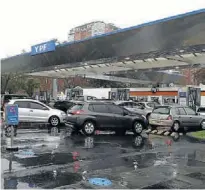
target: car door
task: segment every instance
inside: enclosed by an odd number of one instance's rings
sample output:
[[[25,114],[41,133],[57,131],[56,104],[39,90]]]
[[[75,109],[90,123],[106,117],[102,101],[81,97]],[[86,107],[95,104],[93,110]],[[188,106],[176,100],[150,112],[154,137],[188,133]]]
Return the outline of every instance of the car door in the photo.
[[[183,126],[188,127],[190,126],[190,119],[189,114],[188,116],[184,108],[182,107],[177,107],[179,108],[175,108],[179,110],[178,111],[177,113],[179,113],[179,114],[178,118],[180,122]]]
[[[113,127],[126,127],[124,126],[128,125],[129,120],[128,116],[124,115],[124,109],[116,105],[109,104],[111,105],[107,105],[111,114],[112,114],[115,119],[114,121],[113,119],[114,124],[113,122]]]
[[[112,128],[115,122],[115,118],[113,114],[110,113],[108,107],[107,108],[106,104],[92,104],[92,115],[95,116],[97,121],[98,125],[99,126],[103,128]]]
[[[30,114],[31,122],[48,122],[49,116],[49,109],[47,107],[40,103],[36,102],[34,102],[30,101],[29,104],[30,105],[29,108],[30,106],[29,112]]]
[[[13,103],[18,105],[19,118],[19,122],[29,122],[30,120],[30,118],[29,109],[30,111],[29,106],[29,102],[27,101],[16,101]]]
[[[189,118],[189,125],[192,127],[197,127],[200,125],[201,119],[200,121],[200,116],[198,116],[194,110],[188,107],[186,107],[184,108]]]

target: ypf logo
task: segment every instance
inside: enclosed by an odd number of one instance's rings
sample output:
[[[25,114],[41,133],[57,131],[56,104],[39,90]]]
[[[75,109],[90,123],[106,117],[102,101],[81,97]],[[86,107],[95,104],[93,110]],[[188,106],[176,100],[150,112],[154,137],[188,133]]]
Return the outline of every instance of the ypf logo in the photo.
[[[47,47],[47,44],[41,44],[41,45],[34,47],[37,54],[38,53],[46,51]]]

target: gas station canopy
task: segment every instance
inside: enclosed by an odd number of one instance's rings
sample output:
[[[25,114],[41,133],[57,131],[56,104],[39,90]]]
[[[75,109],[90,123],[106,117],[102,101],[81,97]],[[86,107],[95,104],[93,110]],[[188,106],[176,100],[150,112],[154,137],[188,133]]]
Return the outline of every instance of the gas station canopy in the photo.
[[[76,75],[81,75],[90,78],[97,78],[102,79],[108,77],[107,74],[115,73],[120,71],[139,70],[164,70],[172,68],[189,67],[202,67],[205,62],[205,9],[195,11],[171,17],[132,27],[119,30],[80,41],[70,42],[63,44],[56,45],[55,50],[34,55],[30,53],[23,54],[1,60],[2,72],[26,72],[30,75],[35,76],[43,76],[48,77],[63,78]]]

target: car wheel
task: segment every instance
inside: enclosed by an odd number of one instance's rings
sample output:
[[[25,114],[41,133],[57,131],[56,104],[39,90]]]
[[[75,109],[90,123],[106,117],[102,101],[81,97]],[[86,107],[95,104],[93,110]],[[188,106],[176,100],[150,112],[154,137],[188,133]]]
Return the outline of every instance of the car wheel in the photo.
[[[143,126],[141,122],[137,121],[136,121],[133,126],[133,133],[136,134],[141,134],[143,130]]]
[[[126,134],[126,130],[124,129],[117,129],[119,130],[115,130],[115,134],[120,136],[124,136]]]
[[[60,121],[58,117],[56,116],[51,116],[49,120],[50,125],[53,126],[58,126],[60,123]]]
[[[204,119],[201,123],[201,129],[204,130],[205,130],[205,121]]]
[[[171,131],[174,132],[179,132],[180,128],[180,123],[178,121],[174,121],[172,128],[171,126]]]
[[[86,121],[83,125],[83,126],[82,130],[85,135],[93,135],[95,131],[95,123],[92,121]]]

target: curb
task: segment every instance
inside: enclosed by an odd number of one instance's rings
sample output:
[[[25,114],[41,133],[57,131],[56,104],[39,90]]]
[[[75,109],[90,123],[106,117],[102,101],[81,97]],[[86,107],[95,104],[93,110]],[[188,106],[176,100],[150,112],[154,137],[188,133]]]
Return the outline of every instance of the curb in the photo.
[[[185,136],[189,141],[197,143],[204,143],[205,145],[205,139],[201,139],[193,136],[190,134],[186,134],[186,136]]]

